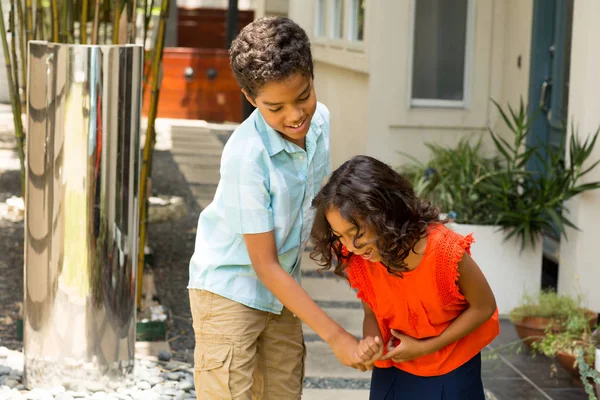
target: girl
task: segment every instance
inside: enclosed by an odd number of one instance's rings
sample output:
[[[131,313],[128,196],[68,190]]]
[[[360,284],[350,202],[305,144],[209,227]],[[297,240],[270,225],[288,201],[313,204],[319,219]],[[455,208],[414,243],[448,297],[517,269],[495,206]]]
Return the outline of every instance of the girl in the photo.
[[[335,171],[312,203],[317,212],[312,234],[315,249],[311,256],[327,270],[335,265],[335,273],[348,279],[364,306],[363,339],[358,353],[372,357],[365,367],[373,369],[370,400],[407,400],[481,400],[485,399],[481,377],[480,351],[499,334],[498,315],[494,296],[483,274],[470,255],[471,235],[464,237],[448,229],[439,218],[439,211],[429,203],[416,197],[409,182],[384,163],[367,156],[356,156]]]

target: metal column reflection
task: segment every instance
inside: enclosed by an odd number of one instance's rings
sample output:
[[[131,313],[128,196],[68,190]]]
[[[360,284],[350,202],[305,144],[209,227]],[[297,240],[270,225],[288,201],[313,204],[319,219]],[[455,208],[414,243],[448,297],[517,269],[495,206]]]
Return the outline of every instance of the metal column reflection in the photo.
[[[136,279],[136,260],[138,244],[139,131],[140,127],[143,50],[141,46],[92,46],[59,44],[34,41],[29,43],[28,94],[28,121],[26,149],[25,248],[24,326],[25,380],[28,387],[52,387],[60,385],[80,391],[91,383],[95,385],[126,378],[132,373],[135,353]]]

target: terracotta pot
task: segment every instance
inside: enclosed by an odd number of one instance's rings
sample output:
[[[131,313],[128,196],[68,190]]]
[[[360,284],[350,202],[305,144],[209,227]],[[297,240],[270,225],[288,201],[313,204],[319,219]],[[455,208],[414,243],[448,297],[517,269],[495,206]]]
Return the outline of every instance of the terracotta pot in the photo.
[[[515,328],[519,337],[523,342],[527,348],[531,348],[532,343],[541,341],[545,335],[545,331],[550,323],[550,319],[546,318],[536,317],[524,317],[521,321],[514,323]]]
[[[543,338],[548,327],[552,322],[552,331],[558,333],[564,330],[560,321],[549,319],[551,318],[535,317],[526,317],[514,324],[518,335],[527,348],[531,348],[531,344],[535,342],[540,342]],[[590,327],[592,330],[596,327],[598,314],[591,310],[586,310],[585,312],[588,317]]]
[[[555,355],[558,362],[571,376],[573,383],[579,386],[583,386],[580,376],[578,367],[575,362],[576,362],[576,356],[568,353],[563,352],[559,352]],[[590,382],[593,386],[595,382],[590,378]]]
[[[580,379],[580,376],[578,368],[575,364],[576,358],[575,356],[568,353],[563,352],[559,352],[556,354],[556,358],[559,364],[571,375],[573,382],[583,387],[583,385]]]

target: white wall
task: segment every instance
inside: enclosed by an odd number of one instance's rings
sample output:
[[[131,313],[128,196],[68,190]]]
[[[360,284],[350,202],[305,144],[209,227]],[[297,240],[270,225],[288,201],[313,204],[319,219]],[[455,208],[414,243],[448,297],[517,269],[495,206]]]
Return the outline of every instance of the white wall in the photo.
[[[600,13],[600,3],[596,0],[577,0],[574,6],[569,99],[569,126],[573,124],[578,127],[580,135],[587,135],[597,130],[600,124],[600,100],[598,96],[600,89],[600,49],[597,45],[600,41],[600,26],[596,18]],[[568,241],[561,240],[559,283],[558,288],[561,293],[581,294],[585,296],[588,306],[595,311],[600,311],[600,264],[597,252],[600,227],[600,190],[583,194],[569,203],[570,218],[582,231],[568,230]],[[600,168],[596,168],[587,177],[586,181],[600,181]],[[600,159],[600,147],[597,143],[591,160]]]
[[[348,45],[312,37],[314,57],[319,66],[316,70],[317,87],[327,81],[327,90],[320,90],[318,97],[332,109],[344,114],[344,118],[360,116],[359,125],[353,125],[352,141],[342,141],[348,134],[347,126],[351,123],[337,121],[332,111],[332,141],[340,140],[344,147],[332,147],[334,164],[342,161],[352,154],[364,153],[377,157],[395,166],[407,160],[398,154],[404,151],[425,161],[430,155],[424,143],[433,142],[454,146],[464,135],[483,134],[486,149],[492,149],[488,128],[492,126],[503,135],[506,131],[489,99],[493,98],[504,105],[507,101],[516,106],[521,95],[526,100],[528,86],[531,28],[533,0],[475,0],[473,19],[473,48],[471,63],[469,102],[464,109],[432,108],[416,108],[411,106],[409,96],[411,74],[412,24],[414,0],[382,0],[367,2],[364,46]],[[311,36],[314,30],[315,0],[290,0],[290,17],[304,27]],[[357,128],[365,129],[363,134],[356,133]]]
[[[368,135],[368,120],[367,116],[368,108],[368,96],[369,78],[367,74],[337,67],[325,63],[317,62],[315,66],[315,82],[317,98],[328,107],[331,113],[331,144],[332,162],[334,169],[351,157],[358,154],[366,154]]]

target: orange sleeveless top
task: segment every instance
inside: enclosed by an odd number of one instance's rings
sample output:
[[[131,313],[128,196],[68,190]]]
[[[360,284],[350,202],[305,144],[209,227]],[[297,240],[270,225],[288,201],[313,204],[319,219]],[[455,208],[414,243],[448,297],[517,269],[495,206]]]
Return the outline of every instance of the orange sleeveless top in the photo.
[[[391,328],[418,339],[438,336],[468,307],[468,303],[460,292],[457,282],[459,276],[458,263],[466,252],[470,254],[470,247],[473,241],[472,234],[464,237],[440,224],[430,227],[424,256],[416,269],[404,273],[402,278],[390,274],[382,264],[370,262],[359,256],[351,256],[346,270],[351,286],[358,290],[357,296],[370,306],[377,318],[384,345],[391,339]],[[434,353],[407,362],[397,363],[390,360],[375,362],[376,367],[384,368],[393,366],[417,376],[434,376],[446,374],[461,366],[477,354],[499,334],[498,309],[491,318],[470,334]]]

